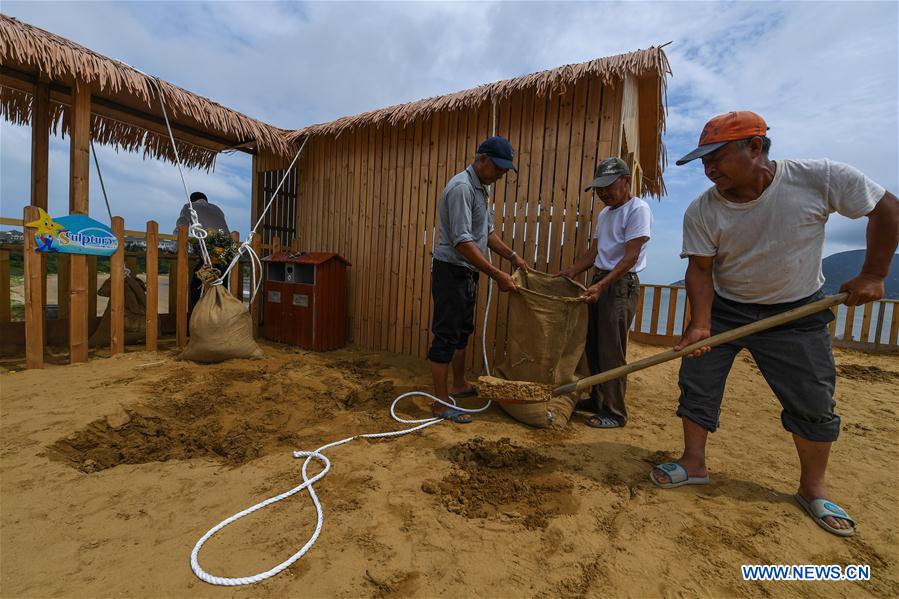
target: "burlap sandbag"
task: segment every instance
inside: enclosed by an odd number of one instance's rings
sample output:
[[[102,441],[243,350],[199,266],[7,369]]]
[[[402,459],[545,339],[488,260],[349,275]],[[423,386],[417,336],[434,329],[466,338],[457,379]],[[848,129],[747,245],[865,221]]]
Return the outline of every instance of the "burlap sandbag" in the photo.
[[[207,363],[215,363],[235,358],[261,358],[265,355],[253,337],[251,316],[242,302],[232,296],[224,285],[216,285],[207,288],[195,306],[189,322],[189,343],[180,358]],[[203,278],[201,269],[199,275]]]
[[[146,286],[142,280],[126,272],[124,280],[124,328],[126,344],[135,344],[143,342],[146,336]],[[98,326],[89,340],[89,347],[95,347],[109,345],[111,340],[111,303],[108,303]],[[99,296],[110,297],[111,279],[107,279],[97,292]]]
[[[497,369],[497,374],[508,380],[544,383],[560,386],[578,380],[577,370],[583,354],[588,322],[588,308],[579,298],[586,288],[568,279],[534,271],[527,272],[517,271],[512,275],[520,292],[510,294],[506,354]],[[573,394],[553,398],[545,402],[521,404],[499,404],[509,415],[522,422],[540,428],[566,425],[579,398]]]

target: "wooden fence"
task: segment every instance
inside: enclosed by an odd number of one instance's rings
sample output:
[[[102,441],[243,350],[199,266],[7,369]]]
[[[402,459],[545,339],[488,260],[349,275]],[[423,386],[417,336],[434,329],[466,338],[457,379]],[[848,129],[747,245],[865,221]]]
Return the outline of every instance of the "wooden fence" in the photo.
[[[58,298],[56,318],[47,318],[47,255],[35,252],[33,229],[25,228],[24,245],[0,245],[0,336],[5,354],[24,346],[27,368],[43,367],[45,345],[69,345],[70,362],[84,361],[89,337],[101,320],[97,315],[97,257],[87,257],[87,281],[84,289],[74,288],[69,277],[69,254],[55,254],[58,268]],[[158,342],[157,331],[172,332],[179,347],[186,345],[188,337],[188,305],[190,276],[197,258],[189,256],[187,228],[180,225],[177,235],[160,234],[156,221],[147,221],[145,230],[126,230],[122,217],[113,217],[112,228],[119,240],[119,249],[110,259],[110,353],[115,354],[123,352],[125,339],[124,286],[125,267],[137,275],[139,257],[145,257],[147,296],[145,348],[155,352]],[[11,317],[11,293],[10,256],[14,254],[22,254],[24,286],[24,321],[13,321]],[[160,285],[158,266],[160,261],[169,262],[168,309],[164,314],[159,314],[159,295]],[[229,286],[233,296],[243,299],[244,264],[239,264],[230,275]],[[37,208],[27,206],[23,219],[0,218],[0,224],[18,227],[37,218]],[[146,250],[126,250],[125,237],[146,240]],[[159,240],[173,240],[176,244],[175,252],[159,252]],[[86,296],[86,309],[78,311],[71,299],[74,294]],[[231,236],[237,240],[239,233],[232,232]]]
[[[899,300],[883,299],[857,307],[837,306],[832,309],[836,318],[829,326],[834,346],[873,352],[895,353],[899,351],[897,340],[899,333]],[[689,304],[684,287],[663,285],[641,285],[640,295],[630,338],[636,341],[656,345],[672,346],[680,339],[685,323],[689,322]]]

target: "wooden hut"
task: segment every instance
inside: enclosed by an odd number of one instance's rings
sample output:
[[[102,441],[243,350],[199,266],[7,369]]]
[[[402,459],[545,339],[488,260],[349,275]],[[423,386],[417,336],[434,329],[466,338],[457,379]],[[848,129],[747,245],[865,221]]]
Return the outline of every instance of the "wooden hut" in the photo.
[[[494,132],[509,138],[515,150],[518,174],[511,172],[495,186],[492,196],[496,228],[505,241],[539,270],[554,271],[569,263],[586,248],[597,208],[591,195],[582,191],[599,160],[619,155],[633,165],[635,194],[658,196],[663,195],[665,86],[670,67],[661,48],[649,49],[562,67],[443,96],[377,110],[296,131],[289,137],[296,142],[309,140],[277,210],[265,220],[264,243],[293,244],[306,251],[338,252],[355,265],[349,281],[349,339],[363,347],[424,357],[429,342],[431,309],[429,266],[436,233],[438,204],[443,185],[472,160],[478,143]],[[258,213],[286,163],[260,154],[254,165],[254,213]],[[504,349],[507,297],[495,292],[491,304],[486,343],[491,359]],[[477,315],[477,333],[470,365],[480,364],[482,320],[486,304],[486,282],[482,276]]]
[[[293,155],[286,132],[244,115],[49,32],[0,14],[0,114],[9,122],[32,125],[31,206],[47,209],[47,176],[50,131],[70,138],[70,213],[88,214],[89,148],[91,141],[165,160],[175,159],[163,112],[167,114],[183,166],[211,168],[218,153],[225,150],[263,152],[268,156]],[[56,329],[62,324],[67,328],[71,362],[87,360],[89,326],[96,313],[89,316],[89,304],[96,299],[96,261],[82,255],[69,255],[61,272],[63,321],[55,321]],[[45,269],[42,257],[29,250],[26,236],[25,322],[20,331],[19,323],[0,323],[4,336],[21,335],[25,338],[28,367],[42,366],[45,331]],[[113,257],[111,303],[121,302],[123,256]],[[186,296],[176,298],[179,342],[186,341]],[[121,350],[120,317],[113,316],[113,351]],[[150,223],[153,256],[157,238],[156,223]],[[8,304],[8,276],[4,293]],[[180,269],[186,271],[186,260]],[[125,228],[119,223],[122,236]]]

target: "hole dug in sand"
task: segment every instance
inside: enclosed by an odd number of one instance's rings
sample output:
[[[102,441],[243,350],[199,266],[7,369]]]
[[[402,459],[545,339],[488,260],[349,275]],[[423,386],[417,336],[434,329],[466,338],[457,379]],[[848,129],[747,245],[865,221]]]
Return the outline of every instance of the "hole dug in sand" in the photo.
[[[332,426],[339,412],[361,415],[385,413],[396,392],[391,381],[377,379],[377,368],[364,363],[351,376],[343,377],[336,369],[324,367],[314,375],[330,382],[327,389],[314,389],[306,382],[309,373],[272,364],[248,371],[233,369],[175,372],[162,379],[146,384],[149,397],[168,396],[164,401],[152,400],[152,405],[136,404],[94,421],[82,429],[52,444],[48,449],[50,459],[61,461],[82,472],[93,473],[124,464],[136,464],[205,458],[236,467],[268,454],[291,451],[304,445],[302,434],[316,435],[316,427]]]
[[[445,453],[457,469],[438,482],[432,480],[422,483],[422,491],[437,496],[448,511],[469,518],[486,518],[518,521],[528,529],[545,528],[550,518],[564,514],[573,514],[576,509],[576,501],[572,493],[573,485],[552,467],[556,461],[533,450],[514,445],[509,438],[502,438],[497,441],[487,441],[479,436],[468,441],[451,446]]]

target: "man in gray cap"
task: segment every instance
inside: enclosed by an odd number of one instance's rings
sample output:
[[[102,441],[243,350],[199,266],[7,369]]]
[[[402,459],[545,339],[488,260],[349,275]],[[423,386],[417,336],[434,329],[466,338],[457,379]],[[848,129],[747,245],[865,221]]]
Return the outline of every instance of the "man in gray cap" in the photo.
[[[605,206],[599,215],[590,248],[572,266],[559,272],[557,276],[573,278],[594,266],[595,272],[590,286],[583,297],[590,304],[586,349],[588,364],[591,374],[596,374],[625,364],[628,333],[635,314],[640,285],[637,273],[646,267],[646,244],[651,236],[652,212],[645,200],[631,196],[631,170],[621,158],[606,158],[597,167],[594,178],[584,191],[593,190]],[[599,428],[615,428],[624,426],[628,420],[625,402],[626,376],[592,387],[590,399],[578,404],[579,408],[592,410],[594,414],[587,420],[588,426]]]
[[[502,178],[508,170],[515,170],[512,145],[501,136],[493,136],[480,144],[473,163],[449,180],[442,194],[439,210],[439,242],[433,252],[431,287],[434,304],[432,323],[433,340],[428,352],[436,397],[450,404],[450,394],[456,399],[477,396],[477,390],[465,378],[465,351],[469,337],[474,330],[474,313],[478,278],[481,271],[495,280],[502,292],[515,290],[515,284],[509,274],[493,266],[486,256],[488,248],[507,260],[516,268],[527,269],[526,262],[507,246],[494,231],[492,210],[488,208],[488,186]],[[454,408],[435,402],[433,406],[434,415],[462,424],[471,422],[470,415]],[[453,373],[453,386],[447,386],[450,365]]]

